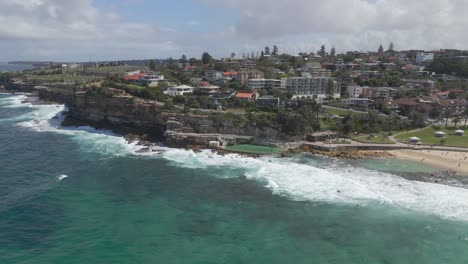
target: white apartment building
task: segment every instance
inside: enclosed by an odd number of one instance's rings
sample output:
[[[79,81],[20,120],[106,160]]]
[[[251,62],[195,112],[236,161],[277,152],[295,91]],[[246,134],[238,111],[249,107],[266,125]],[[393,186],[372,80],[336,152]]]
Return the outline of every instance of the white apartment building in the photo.
[[[219,71],[211,70],[207,71],[206,70],[205,75],[206,79],[211,82],[221,80],[225,77],[224,76],[223,72]]]
[[[285,89],[285,82],[281,80],[277,79],[250,79],[248,80],[247,81],[247,87],[252,90],[267,89],[265,90],[274,89]]]
[[[416,56],[416,63],[419,65],[430,63],[434,60],[434,53],[419,52]]]
[[[347,89],[347,93],[348,97],[355,98],[359,98],[362,93],[363,89],[362,87],[358,86],[348,86]]]
[[[159,85],[159,82],[164,81],[165,79],[163,75],[155,74],[147,74],[145,75],[140,77],[139,81],[138,82],[142,85],[147,85],[151,87],[155,87]]]
[[[289,78],[286,78],[286,86],[289,93],[293,95],[294,98],[302,98],[313,99],[318,101],[322,101],[328,98],[327,92],[329,83],[331,80],[334,86],[335,93],[333,97],[336,99],[340,98],[340,90],[337,83],[333,78],[325,77],[293,77]]]
[[[165,90],[165,94],[166,94],[173,97],[180,95],[192,94],[194,91],[194,87],[189,86],[185,85],[179,85],[181,86],[176,86],[168,88],[166,92]]]

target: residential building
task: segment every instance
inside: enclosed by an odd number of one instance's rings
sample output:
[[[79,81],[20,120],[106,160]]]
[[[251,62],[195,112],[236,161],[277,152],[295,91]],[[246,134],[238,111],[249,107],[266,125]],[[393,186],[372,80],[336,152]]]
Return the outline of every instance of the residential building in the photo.
[[[213,85],[210,85],[206,86],[200,86],[195,89],[198,94],[201,95],[212,96],[210,95],[218,94],[220,91],[220,87],[218,86]]]
[[[322,101],[328,97],[327,91],[330,81],[333,86],[335,92],[333,96],[336,99],[340,98],[340,92],[338,84],[334,78],[324,77],[291,77],[286,79],[286,87],[288,92],[293,95],[294,98],[302,98],[313,99],[318,101]]]
[[[247,87],[252,90],[267,89],[265,90],[274,89],[283,89],[285,88],[284,83],[282,80],[276,79],[249,79],[247,82]]]
[[[342,103],[349,105],[361,107],[365,107],[366,108],[374,102],[370,99],[366,98],[350,98],[348,99],[344,99],[343,98]]]
[[[146,85],[152,87],[158,86],[159,84],[159,82],[164,81],[164,76],[162,75],[157,74],[153,73],[149,73],[140,77],[138,82],[142,85]]]
[[[398,90],[394,88],[386,87],[364,87],[362,90],[361,95],[364,97],[374,99],[381,98],[385,98],[387,99],[396,97],[398,93]]]
[[[221,80],[224,78],[224,73],[220,71],[210,70],[205,72],[205,76],[208,81],[213,82]]]
[[[280,98],[272,96],[262,96],[257,99],[257,106],[262,107],[275,108],[279,107],[280,103]]]
[[[250,79],[262,79],[264,78],[264,74],[262,71],[254,70],[248,70],[244,71],[239,71],[236,77],[239,82],[243,85]]]
[[[239,99],[239,100],[248,101],[256,101],[258,99],[259,95],[256,91],[238,91],[235,97]]]
[[[436,87],[436,82],[431,80],[425,79],[426,80],[414,79],[402,79],[402,80],[405,84],[405,88],[409,89],[413,89],[417,90],[425,88],[431,90],[429,91],[434,91]]]
[[[331,70],[329,70],[321,67],[323,66],[318,62],[307,62],[302,68],[302,73],[306,73],[310,74],[311,77],[331,77]]]
[[[165,94],[166,94],[173,97],[180,95],[192,94],[194,92],[194,88],[190,86],[184,85],[179,85],[181,86],[176,86],[168,88],[166,92],[165,90]]]
[[[353,85],[355,86],[348,86],[347,89],[347,96],[351,98],[358,98],[360,97],[363,90],[363,88],[359,86]]]
[[[416,64],[421,65],[426,65],[433,62],[434,58],[434,53],[420,52],[416,54]]]
[[[449,100],[440,100],[439,103],[442,108],[442,112],[449,112],[453,114],[454,116],[463,114],[465,109],[468,107],[468,102],[462,99],[451,99]]]

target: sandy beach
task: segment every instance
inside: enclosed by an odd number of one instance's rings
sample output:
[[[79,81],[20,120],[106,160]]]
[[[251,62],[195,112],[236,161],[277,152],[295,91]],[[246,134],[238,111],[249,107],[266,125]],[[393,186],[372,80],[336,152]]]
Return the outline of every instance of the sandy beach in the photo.
[[[396,150],[392,151],[389,151],[389,153],[397,158],[410,160],[415,161],[445,170],[455,172],[459,174],[468,175],[468,153],[464,152],[438,151],[430,150]]]

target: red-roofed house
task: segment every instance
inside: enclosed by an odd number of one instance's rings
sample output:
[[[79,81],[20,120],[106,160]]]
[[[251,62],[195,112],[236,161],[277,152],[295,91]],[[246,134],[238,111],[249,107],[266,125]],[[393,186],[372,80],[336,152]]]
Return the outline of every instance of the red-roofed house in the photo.
[[[259,95],[256,91],[238,91],[235,97],[239,99],[239,100],[248,101],[256,101],[258,99]]]

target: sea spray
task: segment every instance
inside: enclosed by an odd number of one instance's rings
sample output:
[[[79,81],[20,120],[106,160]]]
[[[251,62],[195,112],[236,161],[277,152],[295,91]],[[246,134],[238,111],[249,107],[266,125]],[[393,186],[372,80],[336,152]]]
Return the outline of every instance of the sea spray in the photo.
[[[297,158],[264,157],[256,159],[235,154],[219,155],[209,150],[198,152],[187,150],[162,148],[164,152],[151,157],[166,160],[176,166],[194,169],[206,169],[219,168],[217,176],[225,178],[238,177],[240,173],[249,179],[261,182],[275,194],[294,200],[353,205],[382,204],[413,210],[429,214],[434,214],[444,217],[468,221],[468,190],[449,186],[407,180],[395,175],[357,167],[351,167],[346,163],[335,160],[328,160],[322,166],[297,160]],[[140,148],[134,143],[129,143],[122,137],[115,135],[108,131],[99,131],[89,127],[69,128],[60,127],[64,107],[55,105],[22,105],[31,108],[30,112],[20,117],[17,125],[41,132],[48,132],[64,134],[79,142],[82,151],[97,152],[106,156],[116,156],[137,155],[136,151]],[[1,99],[1,103],[12,105],[21,105],[21,100]]]

